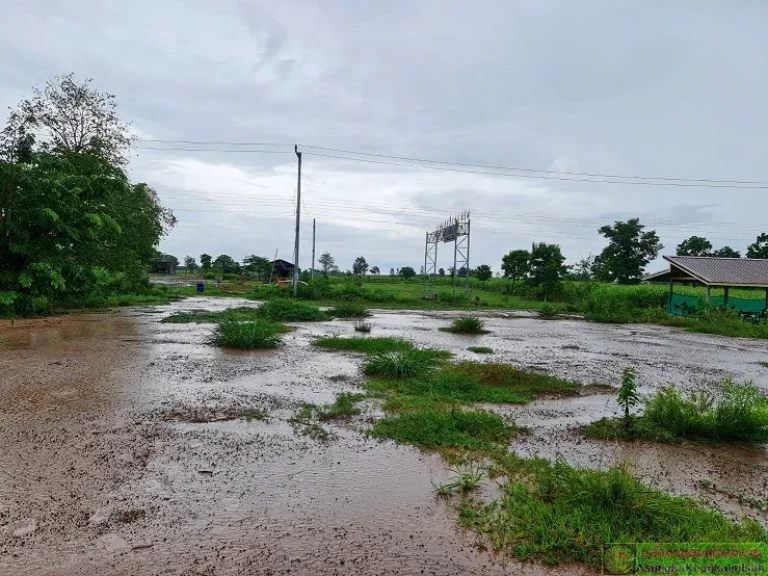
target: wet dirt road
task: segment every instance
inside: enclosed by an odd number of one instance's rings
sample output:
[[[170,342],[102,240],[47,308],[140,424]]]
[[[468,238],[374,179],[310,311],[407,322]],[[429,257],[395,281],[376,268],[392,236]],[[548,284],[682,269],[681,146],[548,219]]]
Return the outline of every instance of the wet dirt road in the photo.
[[[345,426],[330,426],[336,437],[326,444],[296,435],[286,420],[302,402],[329,403],[338,392],[357,390],[360,357],[320,351],[310,346],[314,334],[352,333],[352,323],[340,321],[299,325],[279,351],[238,353],[223,351],[204,344],[211,326],[160,324],[159,319],[173,311],[255,304],[233,299],[190,299],[165,307],[0,323],[0,534],[0,575],[178,574],[183,575],[278,574],[552,574],[552,568],[522,564],[491,554],[474,534],[456,529],[451,505],[434,497],[432,488],[450,475],[438,457],[366,438],[362,433],[370,413]],[[651,326],[610,327],[575,321],[545,321],[529,318],[486,318],[492,334],[469,338],[436,331],[451,314],[381,313],[373,318],[374,334],[402,336],[470,358],[467,345],[488,345],[498,351],[493,359],[541,369],[588,383],[614,383],[624,365],[637,365],[643,392],[669,381],[700,388],[727,374],[765,385],[768,371],[756,362],[768,359],[765,343],[686,334]],[[652,479],[661,467],[668,468],[665,488],[697,492],[693,470],[709,461],[717,482],[703,490],[726,509],[756,508],[733,495],[747,489],[757,500],[761,497],[764,455],[753,450],[749,459],[728,453],[699,456],[701,448],[638,450],[638,470]],[[540,401],[524,407],[501,408],[534,429],[532,436],[516,441],[513,450],[551,455],[558,449],[571,459],[595,466],[621,455],[619,448],[581,441],[571,428],[574,422],[611,414],[615,409],[608,395],[593,395],[566,401]],[[248,408],[269,412],[267,421],[231,419]],[[689,449],[686,474],[677,473],[670,458]],[[738,461],[742,472],[738,479],[725,476],[725,467]],[[582,567],[559,567],[556,573],[587,573]]]

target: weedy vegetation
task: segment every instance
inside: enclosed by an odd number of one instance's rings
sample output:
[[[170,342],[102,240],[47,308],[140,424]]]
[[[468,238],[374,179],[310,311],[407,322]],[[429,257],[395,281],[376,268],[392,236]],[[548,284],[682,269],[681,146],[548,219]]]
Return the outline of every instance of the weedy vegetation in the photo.
[[[217,323],[225,321],[253,321],[261,318],[256,307],[236,307],[216,312],[201,310],[196,311],[175,313],[163,319],[162,323]]]
[[[372,330],[372,323],[362,320],[355,322],[354,327],[354,331],[361,333],[370,333]]]
[[[731,522],[719,511],[705,508],[694,499],[671,495],[646,485],[632,476],[626,465],[613,465],[607,471],[572,467],[560,459],[552,463],[545,461],[522,461],[507,457],[506,471],[507,480],[501,497],[488,504],[467,499],[462,502],[460,510],[460,525],[488,535],[495,548],[512,554],[523,560],[537,559],[549,563],[579,561],[595,566],[601,565],[604,548],[617,542],[764,542],[768,535],[757,521],[745,519],[741,522]]]
[[[603,439],[643,439],[665,442],[677,442],[688,439],[722,442],[762,443],[768,441],[768,400],[752,382],[736,383],[727,378],[714,393],[700,392],[684,396],[672,386],[663,388],[651,397],[644,400],[642,415],[635,417],[630,428],[615,419],[604,418],[586,426],[582,429],[587,436]]]
[[[334,317],[341,318],[359,318],[372,316],[370,312],[362,303],[354,302],[341,302],[334,308],[330,310],[329,314]]]
[[[271,321],[290,322],[319,321],[329,320],[331,316],[326,312],[321,310],[316,306],[298,300],[280,299],[275,299],[263,303],[257,310],[258,317]]]

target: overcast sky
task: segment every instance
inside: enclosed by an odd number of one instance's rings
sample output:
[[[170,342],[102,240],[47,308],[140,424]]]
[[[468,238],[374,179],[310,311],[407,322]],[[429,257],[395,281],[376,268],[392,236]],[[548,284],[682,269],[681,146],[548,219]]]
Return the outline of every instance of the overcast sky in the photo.
[[[313,146],[388,155],[554,171],[768,182],[768,3],[764,0],[715,1],[701,0],[535,0],[388,0],[384,2],[212,0],[72,0],[0,0],[0,107],[11,106],[51,76],[72,71],[117,96],[120,113],[142,139],[273,143],[268,146],[167,144],[139,141],[130,166],[131,177],[156,187],[164,204],[174,210],[180,222],[160,247],[177,256],[227,253],[238,259],[252,253],[292,259],[296,161],[292,143],[304,144],[300,265],[310,266],[312,218],[317,218],[317,255],[329,250],[344,270],[360,255],[381,268],[423,265],[425,231],[456,211],[472,210],[471,264],[488,263],[497,272],[502,254],[538,241],[559,242],[570,264],[605,245],[596,228],[634,215],[659,233],[668,253],[685,237],[696,234],[741,250],[767,227],[768,190],[627,185],[488,175],[341,160],[311,154]],[[439,248],[439,266],[452,264],[448,246]],[[160,147],[240,150],[236,152],[147,149]],[[255,154],[255,148],[283,153]]]

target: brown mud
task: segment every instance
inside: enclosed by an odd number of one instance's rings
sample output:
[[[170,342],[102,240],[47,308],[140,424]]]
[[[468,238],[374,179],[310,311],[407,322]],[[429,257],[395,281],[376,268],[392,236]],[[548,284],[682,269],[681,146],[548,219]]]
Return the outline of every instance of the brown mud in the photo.
[[[195,309],[211,310],[256,303],[231,299],[197,298],[155,308],[0,323],[0,575],[52,575],[409,574],[493,574],[590,573],[584,567],[522,564],[488,551],[485,543],[472,533],[457,529],[451,504],[434,496],[434,487],[451,476],[439,457],[363,436],[371,412],[343,425],[328,425],[334,438],[323,443],[298,435],[286,421],[301,402],[330,403],[338,392],[358,390],[360,356],[317,350],[310,342],[318,334],[353,334],[353,321],[299,324],[277,351],[232,353],[205,344],[211,325],[159,323],[170,312]],[[617,411],[604,385],[615,384],[624,366],[636,365],[643,393],[671,380],[688,388],[711,386],[720,377],[752,378],[760,387],[767,384],[768,371],[756,362],[768,359],[768,348],[764,342],[688,334],[662,327],[597,325],[576,321],[546,321],[525,317],[484,319],[492,334],[470,337],[437,332],[453,315],[382,312],[373,316],[374,335],[400,335],[424,345],[448,349],[461,358],[479,359],[465,348],[472,345],[491,346],[496,352],[487,359],[538,369],[593,385],[578,398],[534,402],[527,406],[498,408],[532,429],[532,435],[515,441],[512,450],[552,457],[557,453],[576,463],[598,467],[629,457],[640,474],[670,491],[697,494],[730,512],[764,516],[766,458],[761,448],[737,449],[703,445],[668,446],[595,442],[582,439],[573,427]]]

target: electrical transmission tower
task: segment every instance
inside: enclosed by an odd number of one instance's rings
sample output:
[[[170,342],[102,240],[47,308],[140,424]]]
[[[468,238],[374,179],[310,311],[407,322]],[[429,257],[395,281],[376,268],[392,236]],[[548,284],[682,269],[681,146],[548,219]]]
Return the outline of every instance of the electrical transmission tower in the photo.
[[[439,243],[445,243],[454,242],[454,251],[452,275],[452,285],[454,294],[456,290],[458,274],[463,270],[465,278],[465,292],[469,290],[470,225],[470,211],[465,211],[458,215],[450,218],[439,226],[434,232],[426,232],[423,298],[430,299],[434,297],[434,280],[437,269],[437,248]]]

